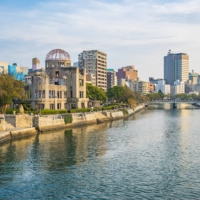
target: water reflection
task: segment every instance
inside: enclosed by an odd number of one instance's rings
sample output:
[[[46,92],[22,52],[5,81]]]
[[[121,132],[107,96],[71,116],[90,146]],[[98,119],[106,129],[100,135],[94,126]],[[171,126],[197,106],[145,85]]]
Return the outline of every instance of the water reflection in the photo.
[[[40,134],[36,136],[11,142],[0,147],[0,199],[113,199],[198,199],[200,195],[199,189],[200,185],[200,158],[199,160],[200,149],[199,110],[191,110],[181,107],[178,109],[170,109],[169,105],[155,105],[141,111],[128,119],[115,121],[108,123],[45,133]]]

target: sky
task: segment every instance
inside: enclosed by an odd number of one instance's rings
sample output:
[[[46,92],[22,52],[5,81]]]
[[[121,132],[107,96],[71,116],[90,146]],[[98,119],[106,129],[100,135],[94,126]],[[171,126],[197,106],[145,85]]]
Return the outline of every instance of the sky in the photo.
[[[148,77],[163,78],[163,58],[167,53],[170,48],[173,53],[188,53],[190,58],[189,69],[200,73],[200,68],[199,64],[200,58],[200,0],[114,0],[16,0],[1,0],[0,9],[0,61],[4,61],[10,64],[14,63],[31,68],[32,58],[37,57],[40,61],[43,68],[45,65],[45,58],[48,52],[54,49],[59,48],[68,52],[71,57],[72,63],[78,61],[78,54],[85,50],[96,49],[107,53],[107,67],[116,69],[133,64],[138,71],[141,80],[148,80]]]

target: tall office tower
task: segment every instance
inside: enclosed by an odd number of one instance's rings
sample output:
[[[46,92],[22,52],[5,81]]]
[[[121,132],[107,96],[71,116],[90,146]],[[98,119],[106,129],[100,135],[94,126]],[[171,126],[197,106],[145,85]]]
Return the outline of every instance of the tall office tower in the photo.
[[[106,92],[107,88],[107,76],[106,72],[107,66],[107,54],[97,50],[91,50],[87,51],[84,51],[78,55],[78,64],[80,69],[86,69],[86,73],[89,74],[93,74],[95,79],[96,85],[96,86],[101,88],[105,90]]]
[[[176,53],[178,54],[171,53],[171,50],[169,50],[168,55],[164,57],[164,79],[166,82],[166,84],[174,85],[174,83],[176,80],[180,80],[181,82],[185,82],[188,80],[189,62],[189,56],[185,53]]]
[[[32,61],[32,71],[36,70],[40,68],[40,63],[39,59],[35,58],[33,58]]]
[[[117,80],[116,73],[114,69],[107,69],[107,90],[108,88],[112,88],[112,87],[117,85]]]

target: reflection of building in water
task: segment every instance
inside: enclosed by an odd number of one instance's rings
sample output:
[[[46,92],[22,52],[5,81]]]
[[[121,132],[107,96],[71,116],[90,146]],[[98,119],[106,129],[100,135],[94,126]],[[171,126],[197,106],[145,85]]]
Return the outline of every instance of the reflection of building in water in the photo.
[[[84,162],[88,160],[88,157],[92,157],[101,156],[105,155],[107,149],[106,147],[106,143],[107,137],[106,139],[107,134],[105,132],[109,126],[110,123],[104,123],[106,124],[92,125],[88,126],[74,129],[72,130],[73,132],[73,140],[75,143],[76,150],[75,151],[76,159],[76,163],[78,164],[84,161]]]

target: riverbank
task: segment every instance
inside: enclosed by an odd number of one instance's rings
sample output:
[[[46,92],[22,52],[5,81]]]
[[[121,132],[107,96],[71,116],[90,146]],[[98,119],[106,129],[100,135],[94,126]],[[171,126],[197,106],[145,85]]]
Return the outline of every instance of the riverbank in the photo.
[[[5,121],[1,119],[0,122],[0,144],[11,141],[15,139],[35,135],[41,132],[45,132],[54,130],[63,129],[71,127],[75,127],[93,124],[97,124],[115,120],[122,119],[129,117],[145,107],[144,105],[140,105],[133,109],[114,110],[110,111],[104,111],[85,113],[78,113],[63,115],[53,115],[41,116],[13,115],[5,116]],[[16,120],[19,118],[21,119],[26,118],[26,125],[24,120]],[[5,130],[7,125],[11,129]],[[23,124],[20,123],[23,121]]]

